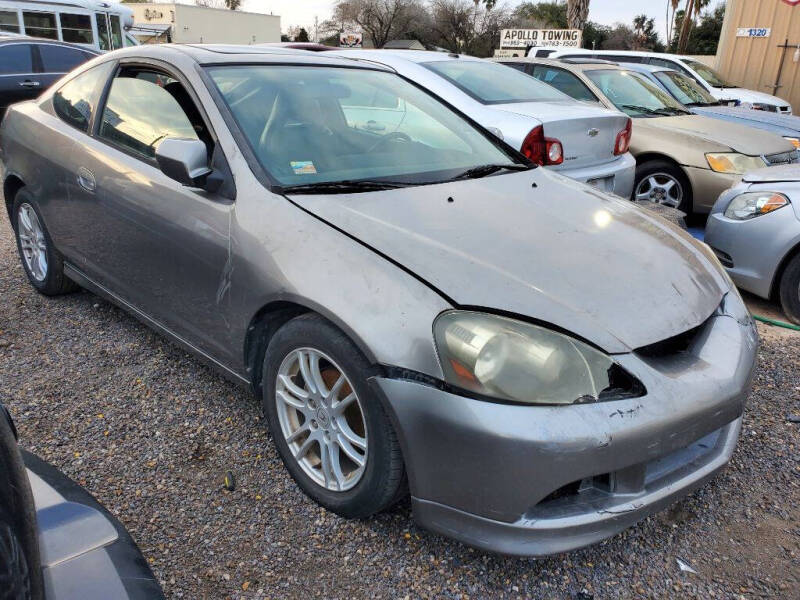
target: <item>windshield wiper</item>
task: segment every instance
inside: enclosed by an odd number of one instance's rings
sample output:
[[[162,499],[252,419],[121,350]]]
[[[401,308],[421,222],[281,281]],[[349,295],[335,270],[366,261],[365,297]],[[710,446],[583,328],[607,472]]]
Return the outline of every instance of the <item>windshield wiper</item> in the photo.
[[[664,116],[680,114],[692,114],[688,111],[675,107],[663,107],[658,109],[654,109],[647,107],[637,105],[623,104],[621,108],[626,108],[632,110],[636,110],[644,113],[650,115]]]
[[[719,101],[709,102],[701,101],[692,102],[684,103],[684,106],[691,107],[699,107],[718,106],[721,104]]]
[[[627,109],[638,111],[646,114],[659,115],[660,113],[653,109],[647,107],[636,105],[624,104],[620,107]]]
[[[412,183],[370,180],[340,180],[342,181],[322,182],[284,186],[275,186],[271,189],[276,193],[283,194],[330,194],[367,192],[378,191],[401,188],[416,185]]]
[[[501,170],[518,171],[524,171],[535,167],[531,165],[515,164],[490,164],[480,165],[466,170],[450,179],[451,181],[465,179],[479,178],[487,176]]]

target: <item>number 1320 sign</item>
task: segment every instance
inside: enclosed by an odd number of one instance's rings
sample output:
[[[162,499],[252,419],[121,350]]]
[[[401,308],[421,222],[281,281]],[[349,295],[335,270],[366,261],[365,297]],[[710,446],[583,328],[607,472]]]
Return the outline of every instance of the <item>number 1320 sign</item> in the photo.
[[[737,28],[737,37],[765,38],[770,36],[771,28]]]

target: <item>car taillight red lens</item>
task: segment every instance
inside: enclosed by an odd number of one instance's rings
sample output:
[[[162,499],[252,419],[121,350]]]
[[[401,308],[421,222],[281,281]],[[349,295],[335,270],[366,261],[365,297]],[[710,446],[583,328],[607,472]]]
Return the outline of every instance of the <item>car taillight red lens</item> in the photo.
[[[531,162],[541,165],[556,165],[563,163],[563,146],[559,140],[551,138],[545,138],[542,126],[538,126],[531,130],[524,140],[520,150]]]
[[[617,134],[614,149],[614,155],[620,155],[626,153],[629,149],[632,130],[632,121],[629,117],[625,128]]]

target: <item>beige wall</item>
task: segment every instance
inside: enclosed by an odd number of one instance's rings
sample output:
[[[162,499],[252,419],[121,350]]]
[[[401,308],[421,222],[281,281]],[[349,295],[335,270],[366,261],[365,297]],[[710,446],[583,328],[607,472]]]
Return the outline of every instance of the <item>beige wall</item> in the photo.
[[[148,24],[172,24],[172,41],[178,43],[215,43],[248,44],[280,41],[280,16],[229,10],[204,8],[191,5],[164,3],[138,3],[129,5],[134,11],[134,20],[135,26],[147,27]]]
[[[727,0],[727,8],[715,64],[715,68],[728,80],[743,87],[772,94],[783,50],[777,47],[788,38],[793,47],[787,50],[783,62],[780,86],[775,94],[791,103],[796,114],[800,112],[800,62],[793,62],[793,56],[800,39],[800,5],[792,6],[779,0]],[[745,27],[757,27],[772,28],[768,38],[756,38],[736,37],[736,29]]]

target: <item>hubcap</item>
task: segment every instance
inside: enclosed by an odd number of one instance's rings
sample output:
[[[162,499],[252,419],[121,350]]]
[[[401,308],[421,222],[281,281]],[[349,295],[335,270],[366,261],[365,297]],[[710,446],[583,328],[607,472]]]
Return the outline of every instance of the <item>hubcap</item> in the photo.
[[[48,266],[47,257],[47,245],[43,230],[37,215],[32,206],[27,203],[21,203],[18,212],[18,234],[24,260],[28,270],[36,281],[44,281],[47,275]]]
[[[334,361],[322,352],[311,348],[300,348],[285,357],[279,368],[276,384],[276,407],[281,431],[294,458],[306,474],[317,484],[331,491],[346,491],[356,485],[363,475],[368,455],[368,436],[362,406],[347,377]]]
[[[675,177],[667,173],[655,173],[640,181],[636,188],[634,198],[639,201],[648,201],[666,205],[675,208],[679,207],[683,198],[683,192],[682,187]]]

